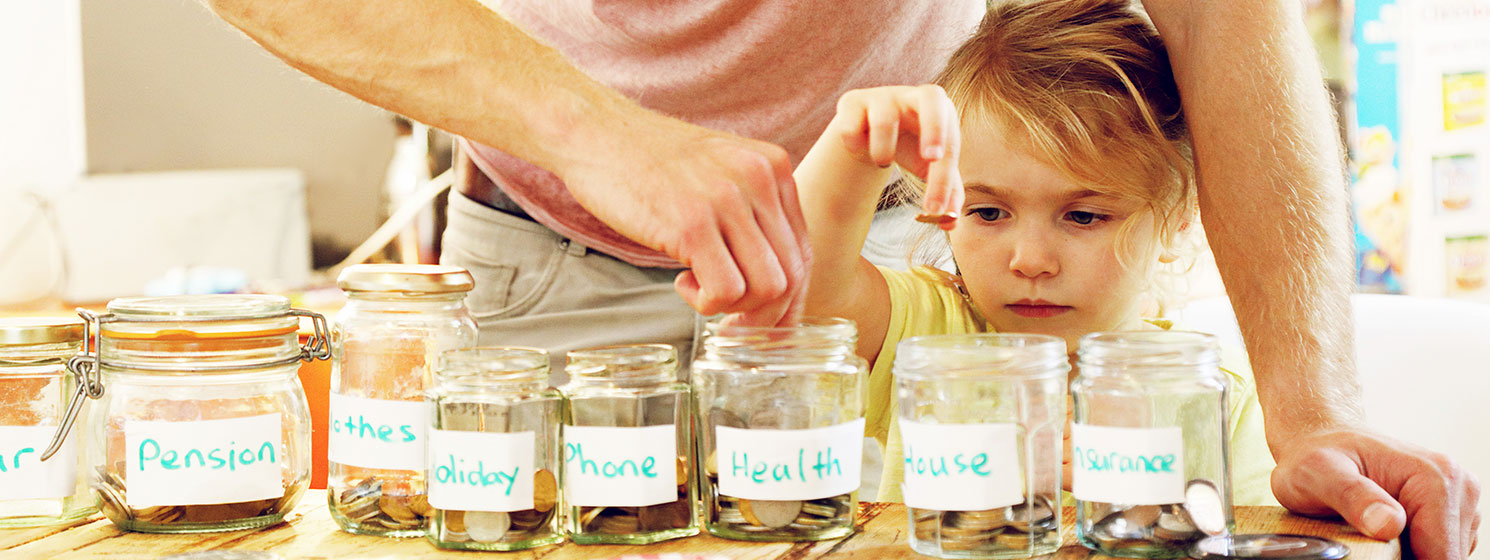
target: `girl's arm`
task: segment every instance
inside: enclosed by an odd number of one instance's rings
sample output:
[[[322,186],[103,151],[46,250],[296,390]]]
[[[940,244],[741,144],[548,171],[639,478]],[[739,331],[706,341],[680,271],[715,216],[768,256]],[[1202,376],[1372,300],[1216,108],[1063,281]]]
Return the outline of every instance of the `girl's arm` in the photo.
[[[892,176],[892,163],[927,179],[928,190],[924,207],[927,214],[944,215],[962,206],[962,185],[957,169],[960,138],[955,109],[940,86],[895,86],[850,91],[840,99],[836,116],[793,173],[812,251],[805,315],[841,317],[855,321],[858,327],[858,354],[873,364],[884,340],[889,321],[890,301],[886,282],[877,269],[860,255],[881,192]]]

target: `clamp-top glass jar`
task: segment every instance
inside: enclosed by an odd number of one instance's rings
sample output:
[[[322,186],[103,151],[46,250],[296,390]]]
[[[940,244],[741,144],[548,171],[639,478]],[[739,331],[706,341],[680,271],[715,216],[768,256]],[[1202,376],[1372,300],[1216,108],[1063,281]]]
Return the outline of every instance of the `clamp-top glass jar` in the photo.
[[[1233,528],[1229,467],[1227,384],[1220,371],[1216,338],[1202,333],[1157,331],[1141,332],[1095,333],[1081,338],[1077,377],[1072,384],[1074,422],[1071,435],[1072,491],[1077,500],[1077,536],[1083,544],[1113,557],[1184,557],[1190,544],[1211,533]]]
[[[1069,360],[1064,340],[1050,336],[1027,334],[969,334],[914,337],[900,342],[894,367],[899,405],[899,422],[905,466],[903,492],[909,518],[911,547],[919,553],[946,558],[1025,558],[1054,553],[1060,546],[1061,447]]]
[[[567,534],[576,543],[644,544],[697,534],[699,530],[695,513],[688,384],[676,381],[678,363],[675,349],[668,344],[606,346],[568,352],[566,370],[570,380],[562,389],[566,399],[564,430],[564,494],[568,517]]]
[[[78,352],[83,338],[83,322],[76,318],[20,318],[0,320],[0,528],[58,524],[81,518],[96,511],[96,500],[79,473],[86,472],[79,463],[86,458],[80,453],[82,437],[71,436],[58,453],[43,463],[39,458],[62,423],[68,399],[74,390],[74,379],[66,374],[66,361]]]
[[[856,330],[854,323],[841,319],[806,319],[796,327],[746,327],[717,322],[706,324],[692,372],[699,449],[706,478],[700,482],[707,531],[719,537],[754,541],[810,541],[842,537],[852,533],[856,516],[864,425],[861,381],[868,365],[855,354]]]
[[[425,452],[430,413],[424,399],[440,353],[475,346],[477,327],[463,300],[474,284],[470,274],[458,266],[369,264],[350,266],[339,275],[338,286],[347,293],[348,301],[337,315],[333,329],[333,370],[329,393],[328,500],[333,519],[345,532],[396,537],[424,536],[429,512],[425,482]]]
[[[90,484],[100,497],[102,512],[121,529],[144,532],[183,533],[257,528],[281,521],[307,486],[310,478],[310,421],[305,395],[297,376],[299,361],[328,357],[326,325],[321,315],[291,308],[288,298],[264,295],[213,295],[115,299],[103,316],[80,310],[94,338],[67,366],[80,381],[68,414],[81,405],[83,395],[101,400],[89,423],[88,451]],[[298,334],[301,317],[312,318],[317,331],[305,348],[299,345]],[[63,421],[54,445],[68,432],[70,421]]]
[[[560,542],[565,538],[559,528],[559,431],[562,397],[558,391],[549,387],[549,358],[544,350],[518,347],[490,347],[450,351],[441,356],[434,387],[428,394],[436,413],[429,434],[429,505],[434,508],[428,538],[438,548],[495,551],[521,550]]]

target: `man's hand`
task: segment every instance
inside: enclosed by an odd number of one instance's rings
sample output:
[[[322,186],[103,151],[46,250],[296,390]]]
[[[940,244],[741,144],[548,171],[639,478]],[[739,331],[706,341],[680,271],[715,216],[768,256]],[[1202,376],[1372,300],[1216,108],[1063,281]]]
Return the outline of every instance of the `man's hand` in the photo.
[[[1278,464],[1272,475],[1272,489],[1282,505],[1299,514],[1320,516],[1337,513],[1366,536],[1384,540],[1398,537],[1406,526],[1408,541],[1418,558],[1465,558],[1474,550],[1480,518],[1477,506],[1481,486],[1475,476],[1442,454],[1365,431],[1351,430],[1324,430],[1295,439],[1277,458]]]
[[[664,252],[690,269],[678,275],[674,287],[699,314],[738,313],[741,324],[774,326],[793,323],[800,317],[811,257],[788,154],[778,146],[698,127],[658,115],[637,128],[625,128],[604,153],[591,154],[590,160],[561,174],[570,191],[585,208],[616,231],[648,247]]]

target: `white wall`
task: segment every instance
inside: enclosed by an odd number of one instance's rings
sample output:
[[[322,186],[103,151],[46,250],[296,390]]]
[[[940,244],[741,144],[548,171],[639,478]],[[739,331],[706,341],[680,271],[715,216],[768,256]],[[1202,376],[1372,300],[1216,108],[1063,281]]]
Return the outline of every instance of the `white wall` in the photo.
[[[90,173],[278,167],[299,168],[307,180],[312,235],[348,247],[356,245],[377,226],[377,194],[390,157],[395,134],[390,115],[314,80],[285,65],[194,0],[81,0],[83,76],[87,137],[87,169]]]
[[[0,16],[0,192],[21,189],[47,189],[70,182],[85,170],[79,7],[79,0],[46,0],[6,3]],[[0,205],[0,223],[13,220],[14,205]]]

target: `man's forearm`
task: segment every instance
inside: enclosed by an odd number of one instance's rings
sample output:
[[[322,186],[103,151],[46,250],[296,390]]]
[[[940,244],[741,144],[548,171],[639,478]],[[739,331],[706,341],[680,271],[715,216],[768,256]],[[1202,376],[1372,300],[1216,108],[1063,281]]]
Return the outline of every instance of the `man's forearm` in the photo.
[[[1269,441],[1276,456],[1288,438],[1302,430],[1356,424],[1359,416],[1349,295],[1352,289],[1348,194],[1343,181],[1341,152],[1323,80],[1296,0],[1270,0],[1263,2],[1189,2],[1182,0],[1147,0],[1147,6],[1167,44],[1195,144],[1202,220],[1249,350],[1265,412]]]
[[[506,151],[560,175],[571,159],[606,147],[587,144],[603,140],[587,131],[598,119],[615,128],[627,127],[627,118],[646,118],[646,112],[617,92],[590,79],[550,48],[474,0],[437,0],[417,2],[402,0],[209,0],[214,11],[291,66],[370,103]]]

